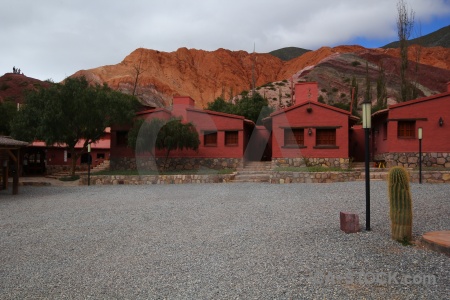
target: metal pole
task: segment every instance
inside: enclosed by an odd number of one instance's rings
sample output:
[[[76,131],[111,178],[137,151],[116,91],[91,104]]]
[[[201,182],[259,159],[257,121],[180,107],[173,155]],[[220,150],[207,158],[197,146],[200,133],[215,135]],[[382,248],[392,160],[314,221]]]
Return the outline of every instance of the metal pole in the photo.
[[[90,186],[90,173],[91,157],[91,145],[89,142],[88,147],[88,186]]]
[[[419,139],[419,183],[422,184],[422,139]]]
[[[369,160],[370,155],[369,142],[369,138],[370,128],[365,128],[365,175],[366,197],[366,230],[370,232],[370,179]]]

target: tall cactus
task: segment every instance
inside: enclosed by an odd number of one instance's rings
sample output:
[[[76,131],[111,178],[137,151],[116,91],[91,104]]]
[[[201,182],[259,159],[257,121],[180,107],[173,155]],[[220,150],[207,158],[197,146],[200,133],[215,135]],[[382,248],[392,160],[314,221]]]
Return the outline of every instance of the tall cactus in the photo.
[[[409,177],[407,171],[402,167],[394,167],[390,169],[388,176],[388,191],[390,203],[391,234],[394,240],[405,242],[409,242],[412,237],[412,203],[411,194],[409,186]]]

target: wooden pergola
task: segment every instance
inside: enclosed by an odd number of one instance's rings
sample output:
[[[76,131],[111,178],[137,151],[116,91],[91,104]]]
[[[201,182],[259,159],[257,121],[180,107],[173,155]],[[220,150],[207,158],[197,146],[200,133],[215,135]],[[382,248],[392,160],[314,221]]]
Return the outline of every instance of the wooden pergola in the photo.
[[[1,189],[7,189],[8,181],[8,171],[9,167],[10,167],[13,175],[13,183],[12,194],[14,195],[18,194],[19,179],[20,167],[21,167],[20,160],[20,149],[28,145],[28,143],[23,141],[19,141],[7,136],[0,136],[0,162],[2,169],[2,180]],[[9,161],[11,158],[14,163],[10,166],[9,165]]]

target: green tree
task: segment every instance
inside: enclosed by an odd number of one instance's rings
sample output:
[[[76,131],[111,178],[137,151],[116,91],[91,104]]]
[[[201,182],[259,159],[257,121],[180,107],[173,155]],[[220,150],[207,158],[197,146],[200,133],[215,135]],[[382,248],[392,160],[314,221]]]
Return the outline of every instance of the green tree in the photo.
[[[180,149],[178,150],[188,149],[197,150],[200,143],[199,136],[194,124],[189,122],[190,123],[182,123],[180,119],[171,119],[161,128],[158,134],[156,141],[156,148],[166,150],[165,159],[163,169],[166,169],[166,165],[170,152],[173,150]]]
[[[17,114],[17,109],[15,103],[9,102],[5,102],[1,103],[0,101],[0,117],[1,115],[0,124],[0,135],[10,135],[11,133],[11,124],[13,120]]]
[[[140,153],[147,152],[155,159],[155,151],[158,134],[161,129],[164,125],[165,121],[161,119],[155,118],[150,120],[139,119],[135,120],[133,126],[128,134],[128,145],[135,150]]]
[[[18,114],[12,125],[12,135],[16,138],[31,141],[36,139],[44,141],[48,145],[58,144],[67,146],[72,157],[71,174],[74,175],[77,160],[87,149],[88,144],[98,141],[104,133],[105,129],[113,124],[123,124],[130,123],[134,115],[135,110],[138,104],[136,98],[112,90],[106,85],[90,85],[84,76],[77,78],[67,78],[64,84],[55,84],[46,89],[41,88],[37,91],[30,92],[26,97],[26,105]],[[76,144],[81,140],[85,140],[80,150],[75,149]]]
[[[155,149],[161,150],[165,150],[165,159],[163,169],[165,169],[170,152],[177,149],[181,150],[188,149],[197,150],[200,144],[199,136],[194,124],[190,123],[184,123],[179,119],[175,118],[168,121],[155,118],[150,120],[136,120],[133,127],[128,134],[128,145],[139,152],[148,152],[155,159]]]
[[[226,101],[221,97],[217,97],[213,102],[209,102],[206,109],[209,110],[226,113],[233,114],[235,113],[235,106],[231,103]]]
[[[269,107],[267,99],[263,97],[258,93],[255,92],[253,95],[249,96],[248,94],[244,96],[239,100],[237,101],[236,106],[236,114],[243,116],[247,119],[251,120],[257,124],[261,123],[262,119],[268,116],[273,112],[273,108]]]
[[[252,95],[247,92],[241,92],[241,99],[237,100],[235,105],[226,101],[220,97],[216,98],[213,102],[208,103],[207,108],[209,110],[243,116],[247,119],[251,120],[257,124],[261,123],[262,119],[268,116],[273,112],[273,108],[269,107],[267,99],[262,96],[256,92]]]

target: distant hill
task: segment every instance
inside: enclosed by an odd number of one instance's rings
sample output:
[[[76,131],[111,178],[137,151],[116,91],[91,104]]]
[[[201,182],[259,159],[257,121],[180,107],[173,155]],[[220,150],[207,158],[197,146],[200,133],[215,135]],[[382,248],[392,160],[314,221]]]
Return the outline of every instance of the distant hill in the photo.
[[[415,39],[409,40],[409,44],[417,44],[426,47],[435,47],[440,46],[446,48],[450,48],[450,25],[442,28],[436,31],[421,37]],[[399,48],[399,41],[393,42],[386,45],[381,48]]]
[[[270,54],[284,61],[288,61],[292,59],[296,58],[312,50],[294,47],[285,47],[287,48],[283,48],[269,52],[269,54]]]
[[[32,90],[36,90],[41,87],[48,87],[51,83],[26,76],[22,74],[12,73],[7,73],[0,77],[0,103],[6,102],[19,103],[23,103],[25,96],[26,92]]]

